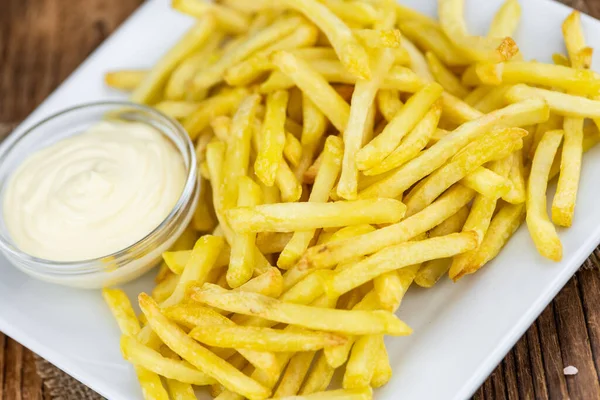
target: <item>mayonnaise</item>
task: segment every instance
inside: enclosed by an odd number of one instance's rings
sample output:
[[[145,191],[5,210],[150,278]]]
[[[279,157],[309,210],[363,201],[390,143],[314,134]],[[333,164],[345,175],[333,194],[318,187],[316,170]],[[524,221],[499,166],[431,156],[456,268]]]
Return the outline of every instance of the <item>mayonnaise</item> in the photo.
[[[80,261],[106,256],[126,248],[146,236],[166,218],[178,200],[185,185],[186,173],[182,157],[172,143],[161,133],[147,124],[128,122],[101,122],[83,133],[58,142],[31,155],[19,166],[9,180],[4,197],[3,212],[6,226],[12,239],[20,250],[39,258],[56,261]]]

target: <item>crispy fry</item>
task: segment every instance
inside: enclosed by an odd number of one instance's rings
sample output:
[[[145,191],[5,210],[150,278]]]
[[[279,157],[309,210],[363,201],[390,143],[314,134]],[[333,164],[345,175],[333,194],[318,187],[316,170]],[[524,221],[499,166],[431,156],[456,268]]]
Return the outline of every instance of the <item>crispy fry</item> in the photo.
[[[369,117],[369,112],[373,104],[374,99],[384,77],[391,67],[394,60],[393,55],[387,48],[376,52],[372,68],[373,74],[373,79],[367,80],[358,80],[355,87],[351,102],[350,115],[348,121],[348,125],[344,133],[344,149],[341,175],[337,187],[337,195],[345,199],[352,200],[357,197],[358,177],[357,161],[358,157],[358,153],[365,139]]]
[[[462,98],[464,97],[470,92],[451,71],[431,52],[427,52],[425,55],[428,62],[429,68],[436,81],[444,88],[444,90],[453,95]]]
[[[399,195],[415,183],[438,168],[461,148],[480,136],[491,127],[497,124],[508,126],[524,126],[547,120],[549,111],[547,105],[542,101],[534,99],[511,105],[483,116],[476,120],[464,124],[447,136],[412,160],[402,166],[391,176],[367,188],[359,193],[359,198],[378,197],[389,197],[393,198]]]
[[[104,78],[105,84],[113,88],[125,91],[132,91],[141,84],[141,83],[147,75],[149,73],[145,70],[119,70],[105,73]]]
[[[393,90],[381,89],[377,94],[376,99],[379,110],[384,117],[388,122],[392,120],[399,110],[402,108],[403,104],[399,97],[399,91]]]
[[[263,205],[233,209],[226,211],[227,218],[234,229],[238,232],[282,232],[299,231],[329,227],[338,227],[347,225],[392,223],[400,220],[404,216],[405,206],[400,202],[393,199],[368,199],[370,200],[344,201],[329,203],[286,203]]]
[[[205,44],[210,34],[214,31],[216,24],[215,19],[210,15],[206,15],[195,24],[184,36],[178,43],[169,50],[144,78],[131,94],[131,101],[147,104],[151,104],[156,101],[160,91],[165,83],[169,75],[180,62],[199,49]]]
[[[600,118],[600,100],[592,100],[584,97],[543,89],[531,87],[524,84],[520,84],[512,87],[506,94],[507,100],[511,102],[518,102],[527,99],[540,99],[546,102],[552,112],[568,117],[591,118]]]
[[[441,60],[445,64],[449,66],[457,66],[468,65],[470,61],[448,38],[439,26],[412,20],[414,21],[406,21],[399,24],[402,33],[426,52],[431,52]]]
[[[339,175],[343,151],[341,138],[331,136],[327,138],[323,152],[323,161],[317,175],[308,202],[327,202],[329,198],[329,193],[333,187]],[[308,247],[315,233],[315,230],[296,231],[292,238],[283,250],[278,260],[278,267],[288,269],[293,266]]]
[[[298,392],[305,376],[310,368],[315,353],[309,351],[307,352],[297,353],[291,358],[283,376],[273,396],[276,398],[283,398],[287,396],[295,396]]]
[[[283,302],[259,294],[227,291],[213,285],[205,284],[202,290],[195,289],[192,296],[195,300],[219,308],[229,311],[248,315],[257,316],[277,322],[291,324],[311,329],[350,334],[370,334],[383,333],[396,336],[410,334],[410,328],[392,314],[384,311],[350,311],[307,306]]]
[[[349,71],[359,77],[366,79],[370,78],[371,74],[368,56],[365,50],[358,42],[346,24],[324,5],[315,0],[304,0],[300,1],[290,0],[284,0],[282,3],[291,8],[296,10],[301,13],[319,27],[321,31],[325,34],[335,50],[339,58]],[[342,8],[348,7],[345,3]]]
[[[384,131],[358,152],[356,156],[357,165],[359,169],[364,170],[374,167],[386,157],[394,151],[399,144],[401,140],[424,116],[433,103],[438,99],[442,92],[442,87],[435,83],[428,85],[411,97],[393,119],[386,127]]]
[[[284,130],[286,115],[286,110],[289,96],[287,91],[277,91],[267,95],[265,118],[262,127],[261,137],[262,139],[261,150],[258,154],[254,166],[254,170],[257,177],[266,185],[271,187],[274,183],[279,166],[283,160],[283,152],[286,140],[286,136]]]
[[[461,184],[474,190],[486,197],[493,198],[498,198],[506,196],[513,188],[511,181],[484,167],[479,167],[465,177],[460,182]]]
[[[382,387],[384,385],[391,379],[392,373],[392,369],[390,365],[388,353],[384,342],[382,338],[379,342],[379,346],[377,357],[377,361],[374,369],[373,376],[370,383],[371,387],[376,388]]]
[[[285,138],[285,143],[283,151],[284,156],[287,160],[292,166],[297,167],[301,159],[302,155],[302,146],[300,141],[292,134],[286,131]]]
[[[559,145],[563,137],[563,131],[556,130],[545,133],[537,148],[532,164],[528,186],[527,195],[527,225],[532,238],[538,250],[543,256],[555,261],[559,261],[562,257],[562,246],[555,229],[548,217],[546,210],[546,194],[548,175]]]

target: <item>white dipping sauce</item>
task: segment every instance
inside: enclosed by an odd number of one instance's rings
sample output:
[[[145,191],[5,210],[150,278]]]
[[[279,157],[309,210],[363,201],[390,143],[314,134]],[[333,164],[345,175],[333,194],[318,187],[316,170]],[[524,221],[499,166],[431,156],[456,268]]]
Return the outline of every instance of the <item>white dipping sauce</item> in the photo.
[[[83,133],[58,142],[31,155],[19,166],[9,180],[5,193],[3,213],[6,225],[12,239],[21,250],[35,257],[57,261],[80,261],[106,256],[124,249],[142,239],[160,224],[173,209],[183,190],[186,178],[186,170],[181,156],[172,143],[161,133],[147,124],[123,122],[101,122]]]

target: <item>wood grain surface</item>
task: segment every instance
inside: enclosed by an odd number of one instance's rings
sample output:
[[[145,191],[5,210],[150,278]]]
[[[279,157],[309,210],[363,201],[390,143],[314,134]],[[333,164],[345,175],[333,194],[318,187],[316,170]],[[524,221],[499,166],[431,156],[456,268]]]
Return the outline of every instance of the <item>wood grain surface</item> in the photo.
[[[136,0],[0,0],[0,136],[7,134],[14,125],[25,117],[97,47],[142,1]],[[473,397],[478,400],[525,399],[600,399],[599,375],[600,371],[600,271],[596,269],[581,269],[570,281],[516,345]],[[34,354],[0,332],[0,400],[33,400],[54,398],[36,372]],[[563,2],[600,19],[600,0],[564,0]],[[562,369],[569,365],[577,367],[580,373],[573,376],[565,376]]]

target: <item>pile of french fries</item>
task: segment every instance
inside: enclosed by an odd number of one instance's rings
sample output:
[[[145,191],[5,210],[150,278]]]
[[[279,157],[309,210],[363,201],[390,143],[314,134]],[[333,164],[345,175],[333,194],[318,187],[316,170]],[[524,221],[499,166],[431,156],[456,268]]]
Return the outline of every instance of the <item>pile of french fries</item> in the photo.
[[[319,399],[371,399],[372,389],[384,385],[392,375],[383,337],[409,335],[412,330],[394,315],[411,284],[431,288],[446,273],[454,281],[477,271],[495,257],[524,220],[538,251],[550,260],[560,261],[563,249],[554,225],[568,227],[572,223],[583,154],[600,140],[600,77],[590,70],[592,49],[586,46],[578,12],[573,12],[562,25],[568,55],[555,55],[553,64],[524,60],[512,36],[519,24],[520,6],[516,0],[507,0],[496,14],[486,37],[470,34],[463,18],[464,0],[439,0],[439,22],[389,0],[224,0],[213,3],[196,0],[173,0],[174,9],[197,18],[196,24],[148,71],[112,71],[105,76],[107,85],[132,92],[131,100],[150,105],[180,121],[196,144],[203,191],[193,222],[171,251],[165,253],[152,295],[141,293],[139,320],[122,290],[104,289],[104,295],[121,328],[123,356],[133,363],[146,399],[195,399],[193,386],[207,386],[216,399],[270,398]],[[549,217],[546,204],[547,183],[555,177],[559,178]],[[342,389],[327,391],[335,370],[343,368]]]

